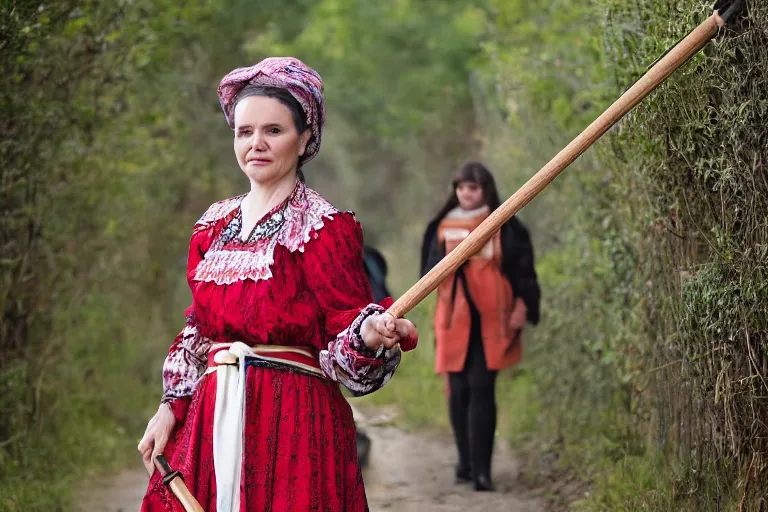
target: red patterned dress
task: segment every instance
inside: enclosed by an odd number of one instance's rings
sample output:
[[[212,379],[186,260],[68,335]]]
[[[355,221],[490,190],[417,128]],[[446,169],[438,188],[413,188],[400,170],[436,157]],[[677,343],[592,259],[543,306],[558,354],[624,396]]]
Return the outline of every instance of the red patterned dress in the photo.
[[[362,264],[362,230],[352,214],[339,211],[318,194],[300,182],[287,200],[262,218],[246,242],[241,241],[241,196],[213,204],[195,226],[190,245],[187,276],[193,297],[185,329],[176,337],[163,367],[164,401],[170,404],[178,424],[164,452],[171,466],[183,473],[187,486],[207,512],[215,511],[218,503],[213,453],[213,422],[217,392],[217,373],[208,371],[210,348],[218,343],[239,341],[251,345],[276,345],[308,348],[317,356],[321,377],[290,369],[248,365],[245,372],[239,511],[292,511],[351,512],[368,510],[356,452],[355,429],[350,408],[338,387],[341,382],[356,395],[367,394],[381,387],[391,378],[400,361],[400,348],[371,352],[363,344],[358,330],[365,317],[383,310],[389,304],[375,305]],[[155,471],[142,504],[142,511],[182,511]]]

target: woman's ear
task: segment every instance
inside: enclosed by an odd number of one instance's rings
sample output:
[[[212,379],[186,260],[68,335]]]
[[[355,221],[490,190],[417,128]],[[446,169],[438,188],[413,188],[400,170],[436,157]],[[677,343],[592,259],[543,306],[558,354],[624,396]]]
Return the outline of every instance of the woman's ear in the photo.
[[[299,151],[299,156],[303,156],[306,150],[306,147],[312,135],[311,129],[307,128],[300,136]]]

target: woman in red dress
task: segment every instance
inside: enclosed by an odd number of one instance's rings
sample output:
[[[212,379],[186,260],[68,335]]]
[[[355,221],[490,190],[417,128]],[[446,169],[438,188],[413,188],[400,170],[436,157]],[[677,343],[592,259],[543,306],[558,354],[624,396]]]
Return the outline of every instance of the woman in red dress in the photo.
[[[252,67],[236,69],[221,81],[219,95],[223,111],[234,132],[234,148],[238,163],[250,182],[250,193],[213,204],[195,225],[190,243],[187,276],[193,297],[185,328],[173,342],[163,368],[164,397],[138,448],[150,473],[155,455],[162,453],[183,476],[189,489],[206,511],[364,511],[368,508],[355,447],[355,429],[351,411],[338,385],[343,384],[355,395],[365,395],[383,386],[392,376],[400,361],[400,351],[415,348],[418,333],[411,322],[384,313],[391,299],[375,305],[362,263],[362,230],[352,213],[339,211],[317,193],[305,186],[300,167],[318,153],[325,114],[321,79],[316,72],[294,58],[269,58]],[[142,511],[182,511],[155,471],[142,504]]]

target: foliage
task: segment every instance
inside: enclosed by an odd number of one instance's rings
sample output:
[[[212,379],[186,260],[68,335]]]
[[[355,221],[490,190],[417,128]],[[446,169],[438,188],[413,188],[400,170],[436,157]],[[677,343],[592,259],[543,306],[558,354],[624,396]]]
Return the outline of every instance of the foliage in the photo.
[[[600,486],[581,507],[590,510],[647,510],[674,506],[707,511],[733,506],[760,508],[765,490],[764,451],[765,383],[765,282],[766,213],[758,198],[765,191],[766,133],[764,120],[766,80],[765,7],[752,5],[747,19],[697,56],[614,130],[554,191],[556,203],[531,204],[537,226],[557,233],[554,246],[538,230],[540,245],[548,249],[538,265],[545,292],[545,314],[527,363],[539,386],[534,394],[546,411],[540,418],[540,437],[562,438],[575,468],[588,469]],[[634,3],[604,1],[591,5],[558,4],[556,13],[542,5],[535,19],[555,28],[542,57],[506,43],[512,28],[534,23],[499,13],[500,23],[515,20],[490,48],[499,54],[492,72],[516,77],[502,103],[514,105],[509,125],[530,127],[521,139],[538,141],[561,137],[594,116],[589,106],[595,98],[603,106],[643,73],[647,65],[709,14],[703,3],[690,1]],[[584,29],[577,21],[599,14],[605,18],[600,31],[587,36],[586,52],[568,36]],[[540,148],[522,143],[523,151],[510,157],[539,159]],[[579,101],[573,90],[590,90],[587,101]],[[549,79],[564,66],[566,79]],[[571,62],[582,68],[579,73],[567,68]],[[542,60],[552,72],[539,72]]]
[[[267,56],[290,54],[311,62],[324,78],[328,113],[327,134],[322,152],[307,173],[309,184],[322,189],[334,203],[344,208],[355,210],[366,229],[367,239],[382,250],[392,266],[408,271],[392,275],[394,287],[399,290],[411,283],[418,267],[411,253],[401,251],[402,246],[416,247],[421,241],[421,219],[427,217],[444,199],[446,173],[458,167],[478,146],[468,81],[473,64],[481,55],[480,44],[487,25],[486,13],[471,2],[400,1],[384,3],[357,1],[322,0],[314,3],[302,15],[304,23],[295,23],[296,30],[286,31],[282,25],[270,24],[270,30],[256,33],[247,39],[245,47],[252,62]]]
[[[676,75],[653,101],[642,107],[617,136],[622,147],[620,168],[626,189],[648,213],[637,228],[649,283],[646,330],[653,335],[650,359],[654,367],[674,364],[656,377],[652,387],[662,398],[664,417],[657,420],[658,442],[672,444],[680,458],[692,452],[691,472],[681,486],[701,488],[695,497],[681,497],[696,510],[715,510],[737,494],[742,507],[753,508],[765,507],[764,496],[768,482],[765,470],[765,426],[757,420],[767,414],[765,396],[766,333],[763,318],[767,318],[765,270],[766,210],[759,198],[766,193],[765,170],[768,142],[765,124],[768,53],[765,32],[768,14],[763,4],[750,5],[749,16]],[[625,82],[638,67],[637,61],[682,36],[685,28],[701,21],[706,13],[700,2],[651,3],[648,8],[689,14],[680,16],[680,24],[672,26],[618,3],[608,6],[612,29],[605,34],[612,48],[625,49],[626,60],[618,58],[617,79]],[[635,32],[614,27],[635,27],[643,22],[643,41]]]
[[[5,2],[2,6],[4,42],[2,65],[2,171],[4,187],[0,300],[4,318],[0,335],[0,508],[7,510],[53,510],[61,507],[72,481],[93,466],[107,467],[122,464],[137,439],[157,389],[159,347],[153,340],[171,337],[170,318],[180,317],[174,292],[187,235],[183,227],[191,222],[186,208],[210,187],[205,161],[196,164],[196,148],[185,144],[202,133],[192,124],[184,96],[194,95],[204,76],[186,73],[184,65],[167,74],[167,66],[182,55],[192,56],[185,47],[195,35],[181,27],[195,26],[211,14],[202,6],[178,7],[169,2],[108,3],[75,0],[50,4],[35,2]],[[157,93],[160,80],[168,87]],[[200,203],[190,208],[199,214]]]
[[[765,377],[765,258],[766,214],[759,198],[765,191],[766,134],[764,116],[766,81],[764,7],[751,5],[749,17],[691,61],[522,213],[534,232],[544,293],[544,318],[530,341],[522,378],[502,382],[501,409],[507,420],[500,431],[517,442],[533,439],[549,450],[554,440],[570,468],[594,482],[594,491],[576,507],[580,510],[760,509],[766,489],[764,455]],[[483,44],[489,60],[478,68],[472,97],[483,129],[484,154],[507,183],[520,184],[645,71],[647,65],[709,14],[701,2],[648,2],[643,4],[605,1],[592,4],[527,5],[536,16],[519,17],[521,5],[505,2],[492,6],[488,40]],[[590,21],[602,17],[600,30]]]
[[[336,65],[348,63],[328,80],[329,108],[343,128],[324,145],[343,165],[319,164],[312,171],[331,182],[338,167],[338,183],[347,183],[360,167],[375,163],[376,155],[391,154],[386,164],[403,163],[403,146],[429,131],[429,121],[449,112],[442,97],[465,99],[458,66],[473,51],[468,43],[484,25],[476,12],[433,5],[412,23],[429,25],[431,14],[452,22],[452,29],[437,23],[434,32],[420,31],[429,47],[413,53],[412,72],[430,64],[407,85],[381,66],[365,87],[381,83],[376,95],[352,94],[362,85],[357,74],[367,59],[342,59],[332,53],[322,54],[315,38],[325,39],[323,17],[359,37],[381,15],[390,20],[382,29],[394,45],[415,7],[407,3],[383,9],[363,3],[338,10],[333,3],[214,1],[181,6],[169,1],[104,3],[72,0],[52,5],[20,1],[3,3],[3,141],[2,292],[3,322],[0,343],[0,492],[3,510],[52,510],[65,504],[70,483],[92,468],[119,465],[134,453],[132,448],[157,400],[161,357],[180,322],[187,295],[183,283],[184,250],[192,221],[209,204],[244,186],[231,155],[231,143],[214,92],[218,78],[234,67],[278,50],[285,41],[293,42],[290,53],[316,52],[317,67],[325,74]],[[390,114],[371,131],[368,126],[394,87],[400,87],[397,100],[389,104]],[[349,38],[333,43],[340,52],[353,53],[355,41]],[[452,65],[427,58],[429,49],[440,49]],[[351,136],[359,132],[371,133],[364,147]],[[340,197],[364,196],[359,188],[348,187]],[[399,59],[379,48],[379,56],[388,55],[392,69]],[[466,33],[466,39],[453,39],[453,27]],[[376,49],[376,39],[369,39],[368,51]],[[423,89],[423,96],[413,96],[411,88]],[[345,107],[351,97],[364,101]],[[400,155],[390,146],[399,139]],[[411,47],[401,36],[400,49]],[[370,216],[383,210],[369,207]],[[378,195],[373,188],[364,199]],[[384,207],[393,202],[377,200]]]

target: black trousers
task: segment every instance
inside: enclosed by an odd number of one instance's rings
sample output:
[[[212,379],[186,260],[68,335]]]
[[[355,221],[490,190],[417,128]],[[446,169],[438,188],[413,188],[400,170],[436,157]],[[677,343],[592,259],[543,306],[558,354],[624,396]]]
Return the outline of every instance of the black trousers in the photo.
[[[468,353],[463,371],[449,374],[450,397],[449,402],[450,417],[457,448],[459,460],[457,470],[461,472],[470,472],[474,475],[484,475],[490,478],[491,462],[497,418],[497,410],[495,398],[495,382],[498,371],[488,370],[484,353],[480,325],[480,315],[471,304],[472,321]]]

